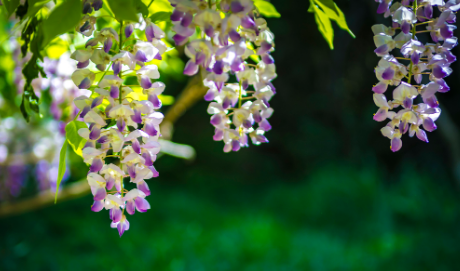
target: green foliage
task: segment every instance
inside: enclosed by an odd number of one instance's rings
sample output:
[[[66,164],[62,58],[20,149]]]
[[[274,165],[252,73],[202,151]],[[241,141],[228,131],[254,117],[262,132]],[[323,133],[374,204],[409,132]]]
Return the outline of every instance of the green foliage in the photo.
[[[23,69],[22,71],[25,78],[25,82],[24,91],[20,108],[21,112],[26,120],[26,122],[30,120],[29,114],[27,108],[28,107],[34,112],[38,114],[39,112],[39,99],[36,95],[31,84],[32,80],[38,77],[39,73],[45,77],[46,75],[42,68],[37,63],[38,57],[35,53],[30,60]]]
[[[66,134],[66,138],[68,142],[73,149],[78,155],[82,156],[82,149],[84,146],[86,142],[87,141],[78,134],[78,130],[82,128],[87,128],[87,126],[84,122],[73,120],[67,124],[65,128]]]
[[[135,0],[133,1],[134,7],[137,13],[141,13],[143,16],[144,17],[148,17],[149,13],[149,11],[146,5],[140,0]]]
[[[254,4],[257,8],[260,14],[264,16],[265,17],[272,17],[277,18],[281,17],[280,13],[277,11],[273,4],[264,0],[255,0],[254,3]]]
[[[316,22],[318,26],[318,28],[320,32],[323,36],[327,42],[331,50],[332,49],[334,48],[333,44],[334,32],[329,17],[320,9],[315,5],[312,5],[314,11],[315,19]]]
[[[42,42],[42,47],[48,46],[46,45],[57,36],[73,29],[79,23],[81,16],[80,12],[78,12],[81,8],[82,4],[80,0],[66,0],[59,5],[55,7],[47,19],[43,23],[43,28],[44,38]]]
[[[319,31],[323,36],[329,45],[331,49],[334,49],[333,45],[334,31],[332,27],[331,20],[335,20],[339,27],[347,31],[354,38],[355,36],[349,28],[346,22],[345,17],[343,13],[332,0],[310,0],[310,7],[308,11],[315,14],[315,20],[318,26]]]
[[[68,142],[69,141],[65,140],[61,149],[59,158],[59,162],[58,175],[56,183],[55,202],[56,204],[57,200],[58,194],[60,184],[65,173],[66,169],[66,165],[65,160],[66,162],[66,156],[68,144]]]
[[[150,18],[153,23],[157,23],[163,21],[170,21],[170,17],[172,13],[171,12],[167,12],[161,11],[162,12],[157,12],[150,16]]]
[[[7,13],[7,17],[9,17],[14,13],[16,9],[19,5],[20,0],[4,0],[2,1],[4,8],[5,8]]]
[[[332,0],[315,0],[316,4],[317,3],[330,19],[336,21],[336,22],[340,28],[347,31],[354,38],[355,36],[349,28],[346,21],[344,14]]]
[[[25,56],[29,50],[33,55],[22,71],[26,81],[20,107],[20,110],[26,121],[30,121],[30,116],[29,112],[30,110],[38,114],[39,112],[39,99],[36,95],[31,85],[32,80],[38,77],[40,73],[44,78],[46,75],[43,70],[44,69],[37,64],[38,59],[42,59],[41,50],[41,46],[44,36],[42,16],[36,16],[36,14],[48,1],[40,1],[32,0],[26,2],[24,6],[19,6],[16,11],[16,15],[22,19],[28,19],[21,34],[21,39],[23,43],[21,47],[21,53]],[[59,22],[57,25],[61,24],[63,22]]]
[[[28,112],[28,110],[26,108],[26,101],[25,92],[22,97],[20,108],[20,110],[24,118],[28,123],[30,119]]]
[[[38,57],[35,53],[23,69],[22,71],[26,81],[26,85],[25,83],[26,88],[30,86],[33,79],[38,77],[39,73],[44,77],[46,76],[46,75],[42,67],[40,67],[37,63]]]
[[[67,146],[69,145],[73,148],[74,152],[80,156],[82,156],[82,150],[86,142],[87,141],[78,134],[78,130],[82,128],[88,128],[84,122],[73,120],[67,124],[65,128],[66,134],[66,139],[61,149],[59,162],[58,177],[56,187],[55,203],[56,203],[60,184],[65,173],[66,167],[66,158]]]
[[[138,1],[115,0],[114,0],[109,0],[107,1],[111,9],[115,16],[118,20],[123,20],[137,22],[138,20],[136,8],[134,3],[138,3]]]
[[[26,25],[23,30],[21,35],[21,39],[24,43],[21,47],[21,52],[23,56],[25,56],[29,47],[32,38],[33,36],[35,40],[37,40],[37,36],[33,34],[37,31],[38,26],[41,22],[41,20],[36,17],[33,17],[27,21]],[[36,48],[34,45],[34,49]],[[32,50],[32,45],[31,48]]]
[[[26,3],[28,4],[28,8],[27,13],[25,17],[31,18],[35,16],[38,12],[41,9],[49,2],[52,0],[27,0]]]

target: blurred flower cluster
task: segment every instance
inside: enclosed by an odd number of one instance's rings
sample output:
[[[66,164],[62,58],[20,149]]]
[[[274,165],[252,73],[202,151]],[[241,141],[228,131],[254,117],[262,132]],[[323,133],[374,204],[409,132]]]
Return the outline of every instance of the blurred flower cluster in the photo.
[[[124,211],[132,215],[135,211],[144,212],[151,208],[145,197],[151,193],[145,180],[159,175],[153,165],[161,146],[158,141],[161,135],[159,125],[163,119],[163,114],[157,111],[162,105],[159,96],[166,87],[161,81],[152,82],[160,77],[158,67],[150,62],[155,59],[161,59],[161,55],[165,52],[166,46],[161,40],[166,34],[148,19],[137,25],[120,23],[118,31],[109,26],[98,31],[94,29],[95,17],[85,15],[77,31],[88,37],[85,48],[73,52],[71,58],[77,61],[77,70],[70,76],[79,89],[91,90],[91,94],[77,97],[74,101],[79,110],[79,118],[88,124],[88,128],[80,128],[77,133],[88,141],[82,151],[84,160],[90,167],[87,178],[94,197],[94,203],[91,209],[96,212],[100,211],[104,208],[108,210],[112,222],[111,226],[117,228],[120,236],[130,227]],[[130,178],[130,182],[137,186],[127,191],[123,182],[124,178]],[[124,79],[130,76],[137,76],[137,82],[130,85],[124,84]],[[133,88],[141,89],[145,99],[138,95],[132,95]],[[138,29],[142,25],[146,28],[135,35],[134,28]],[[97,75],[100,79],[94,84]],[[145,33],[146,40],[143,39]]]
[[[60,120],[60,131],[65,134],[64,128],[66,123],[73,119],[78,112],[78,108],[74,105],[73,100],[76,97],[83,95],[89,95],[90,91],[84,89],[80,89],[75,85],[70,77],[76,68],[75,61],[72,60],[69,53],[64,53],[56,60],[45,57],[43,63],[41,63],[46,74],[45,78],[40,76],[32,81],[32,86],[37,96],[41,97],[44,92],[48,90],[51,99],[50,104],[49,111],[52,117],[56,120]]]
[[[252,140],[253,144],[258,145],[268,141],[264,134],[272,128],[267,119],[272,115],[273,110],[270,106],[269,101],[275,93],[275,89],[271,82],[276,76],[274,60],[270,54],[274,49],[274,35],[269,29],[265,20],[259,16],[252,0],[222,0],[217,6],[217,1],[181,0],[170,0],[171,4],[175,7],[171,19],[174,25],[173,30],[176,33],[173,38],[177,46],[185,45],[185,53],[190,58],[184,70],[184,74],[189,75],[197,74],[201,70],[205,86],[209,88],[204,100],[211,101],[207,112],[212,115],[211,123],[215,128],[214,140],[219,141],[224,140],[224,152],[237,151],[242,147],[248,146],[248,135]],[[229,83],[231,76],[236,76],[236,83]]]
[[[0,119],[0,173],[0,200],[7,201],[19,197],[25,189],[29,191],[43,191],[50,190],[55,191],[59,164],[59,151],[65,139],[63,127],[65,123],[61,121],[63,107],[67,109],[73,96],[82,94],[69,78],[75,67],[68,54],[63,54],[59,60],[52,60],[46,57],[40,64],[47,74],[47,78],[37,78],[32,81],[32,85],[37,96],[42,96],[44,92],[49,90],[51,97],[50,111],[55,120],[49,119],[44,119],[29,125],[22,117],[15,115]],[[8,43],[14,65],[13,82],[17,94],[22,94],[24,90],[25,79],[23,75],[22,70],[31,57],[31,53],[22,54],[20,45],[15,36],[15,31],[10,30],[11,37]],[[0,105],[9,102],[0,97]],[[28,180],[34,180],[36,183],[29,183]],[[66,173],[64,180],[69,177]]]
[[[382,134],[391,140],[391,149],[394,153],[402,148],[402,135],[408,133],[411,137],[415,135],[424,142],[429,142],[425,131],[432,132],[437,128],[435,123],[441,112],[436,96],[438,92],[447,92],[450,88],[443,79],[452,73],[450,66],[457,59],[451,51],[457,44],[457,38],[453,36],[453,30],[457,28],[453,24],[456,20],[456,13],[460,8],[458,1],[452,0],[446,2],[441,0],[404,0],[400,1],[376,0],[380,3],[376,13],[383,13],[385,17],[392,17],[392,26],[376,25],[372,27],[376,48],[375,53],[381,58],[375,70],[376,76],[379,81],[373,88],[374,94],[374,102],[380,108],[374,116],[374,120],[381,121],[390,120],[386,126],[381,129]],[[387,100],[385,93],[389,85],[396,87],[393,91],[393,100]],[[434,43],[422,43],[418,38],[424,35],[430,37]],[[400,107],[400,111],[391,111]],[[416,104],[418,98],[421,102]],[[396,47],[399,51],[393,51]]]
[[[23,191],[27,186],[32,188],[28,190],[38,191],[55,190],[59,164],[59,151],[61,146],[65,139],[63,135],[59,132],[59,122],[52,120],[48,121],[31,129],[22,117],[18,116],[13,116],[0,120],[0,173],[0,201],[7,201],[20,196]],[[27,183],[28,180],[36,180],[36,183]],[[67,174],[63,180],[67,179]]]

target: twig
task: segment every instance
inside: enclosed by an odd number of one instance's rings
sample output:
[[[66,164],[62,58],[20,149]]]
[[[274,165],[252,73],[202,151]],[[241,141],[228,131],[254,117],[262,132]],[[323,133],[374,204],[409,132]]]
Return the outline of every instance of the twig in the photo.
[[[0,217],[19,214],[34,210],[39,209],[46,206],[53,205],[55,196],[54,192],[47,190],[31,198],[12,203],[4,203],[0,205]],[[67,185],[59,194],[59,202],[77,198],[84,196],[88,194],[90,190],[88,183],[86,179]]]
[[[166,140],[170,140],[172,136],[173,130],[173,125],[177,120],[180,117],[190,108],[196,103],[203,98],[208,88],[204,86],[202,82],[202,78],[200,74],[198,74],[190,79],[186,87],[178,97],[176,101],[170,108],[167,112],[163,121],[160,126],[161,130],[162,138]]]

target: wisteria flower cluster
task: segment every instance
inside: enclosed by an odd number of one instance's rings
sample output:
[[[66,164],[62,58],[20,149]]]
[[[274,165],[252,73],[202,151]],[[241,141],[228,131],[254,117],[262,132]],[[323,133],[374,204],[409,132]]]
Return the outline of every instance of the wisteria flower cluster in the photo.
[[[174,25],[173,30],[176,33],[173,38],[177,46],[185,45],[185,53],[190,58],[184,70],[185,75],[195,75],[202,69],[204,79],[203,83],[209,89],[204,98],[209,102],[208,113],[212,115],[210,122],[215,128],[214,141],[225,141],[224,152],[237,151],[242,147],[248,146],[248,135],[255,146],[268,141],[264,134],[272,128],[268,120],[274,111],[270,106],[269,101],[275,93],[275,88],[271,82],[277,75],[273,58],[270,53],[274,50],[274,36],[267,26],[266,20],[258,16],[252,0],[222,0],[217,6],[217,1],[183,0],[170,0],[171,4],[175,7],[171,19]],[[231,83],[230,79],[233,74],[238,82]],[[199,36],[188,43],[189,38],[197,34]],[[251,56],[254,64],[251,64]]]
[[[70,54],[65,53],[56,60],[45,57],[42,65],[47,77],[42,77],[40,76],[32,81],[32,87],[39,98],[41,96],[41,92],[48,89],[51,97],[50,112],[54,119],[59,120],[63,120],[63,124],[69,120],[73,119],[78,112],[78,108],[72,104],[73,98],[83,95],[89,95],[91,91],[84,89],[78,89],[72,81],[70,77],[76,68],[75,62],[70,58]],[[68,105],[70,105],[70,110],[66,110]],[[64,133],[63,128],[62,131]]]
[[[111,226],[118,228],[120,236],[130,227],[125,212],[132,215],[136,211],[145,212],[151,207],[145,198],[150,192],[146,180],[159,175],[153,165],[161,146],[158,141],[160,134],[159,125],[163,118],[163,114],[157,111],[162,106],[158,95],[163,92],[165,85],[161,82],[151,80],[160,78],[157,66],[148,63],[154,59],[160,59],[167,46],[160,40],[166,35],[158,27],[146,19],[144,32],[147,40],[135,35],[133,24],[124,25],[121,20],[119,33],[112,28],[104,28],[99,31],[94,30],[95,17],[85,14],[77,31],[90,38],[86,44],[86,49],[76,50],[71,57],[76,60],[78,69],[72,74],[72,80],[81,89],[90,89],[92,93],[91,97],[83,96],[77,97],[74,102],[80,110],[80,116],[90,127],[78,130],[79,135],[88,140],[82,152],[84,160],[90,167],[87,178],[94,198],[93,211],[98,212],[104,208],[108,210],[112,221]],[[145,100],[137,100],[130,96],[133,85],[124,85],[123,77],[136,75],[144,94],[149,98]],[[129,178],[137,187],[128,191],[123,184],[124,178]],[[97,74],[91,69],[92,65],[104,75],[97,85],[93,85]],[[150,32],[153,27],[155,36]],[[97,1],[92,1],[93,8]]]
[[[435,123],[441,112],[436,95],[450,90],[444,79],[453,72],[450,66],[457,58],[451,51],[457,44],[457,38],[453,36],[453,30],[457,28],[453,24],[456,20],[456,13],[460,8],[460,3],[455,0],[405,0],[399,1],[383,0],[375,0],[380,3],[376,12],[392,19],[392,26],[376,25],[372,27],[376,48],[375,53],[381,58],[375,70],[376,76],[379,81],[373,88],[374,94],[374,102],[380,108],[374,116],[374,120],[381,121],[390,120],[386,126],[381,129],[382,134],[391,140],[391,149],[394,153],[402,148],[402,135],[408,133],[411,137],[415,135],[424,142],[429,142],[425,131],[432,132],[437,128]],[[417,37],[425,34],[431,37],[434,43],[422,43]],[[387,100],[385,94],[389,85],[395,87],[393,91],[393,100]],[[391,54],[396,47],[399,51],[397,56]],[[415,104],[415,99],[421,99],[421,103]],[[401,106],[399,111],[391,111]]]

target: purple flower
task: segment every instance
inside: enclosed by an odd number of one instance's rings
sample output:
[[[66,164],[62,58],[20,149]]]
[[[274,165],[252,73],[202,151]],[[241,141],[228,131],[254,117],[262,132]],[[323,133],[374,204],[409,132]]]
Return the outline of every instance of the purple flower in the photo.
[[[401,136],[408,132],[411,137],[415,135],[422,141],[428,142],[426,131],[431,132],[436,129],[435,121],[440,115],[439,105],[435,93],[448,91],[449,88],[443,79],[452,73],[450,66],[456,59],[451,50],[457,43],[457,39],[453,37],[453,30],[457,28],[449,23],[456,21],[455,14],[449,9],[455,1],[430,1],[414,1],[404,0],[391,5],[392,1],[386,0],[377,0],[380,4],[377,12],[392,17],[392,26],[374,25],[372,29],[374,33],[374,41],[377,47],[375,51],[381,59],[375,73],[379,82],[371,89],[375,92],[374,101],[379,108],[373,119],[379,121],[390,120],[385,127],[381,129],[382,135],[391,140],[391,149],[394,153],[402,148]],[[421,30],[413,31],[416,23],[426,21],[426,23],[417,25],[418,28],[425,27],[429,33],[434,43],[444,40],[444,45],[430,43],[424,44],[415,36]],[[393,100],[387,100],[384,94],[389,86],[394,86],[393,95]],[[396,58],[391,55],[394,48],[400,48],[400,52],[405,58]],[[420,95],[424,103],[414,105],[414,100]],[[422,84],[424,76],[431,81],[427,85]],[[433,5],[437,7],[441,13],[433,12]],[[401,106],[400,111],[394,110]],[[399,35],[395,32],[400,30]]]
[[[71,57],[79,62],[78,68],[85,68],[92,61],[99,70],[104,70],[111,61],[113,74],[103,74],[97,86],[93,86],[96,74],[88,69],[78,69],[72,75],[72,79],[77,87],[94,90],[90,97],[83,95],[74,99],[74,103],[80,111],[80,116],[90,127],[78,129],[78,134],[88,141],[82,151],[83,159],[90,167],[87,177],[93,196],[94,202],[90,210],[98,212],[104,208],[108,210],[112,222],[111,226],[118,229],[120,236],[129,228],[129,223],[123,213],[124,209],[132,215],[136,209],[140,212],[146,212],[150,207],[149,203],[144,198],[151,193],[145,180],[159,176],[153,165],[160,148],[158,141],[160,134],[160,124],[163,118],[162,114],[155,111],[161,107],[161,102],[158,96],[163,92],[165,85],[158,81],[152,82],[160,77],[157,66],[144,64],[156,58],[161,58],[161,54],[166,51],[166,46],[161,40],[166,35],[160,28],[146,19],[146,37],[150,42],[138,41],[144,37],[138,37],[133,31],[133,25],[126,25],[125,30],[125,38],[135,35],[136,41],[130,51],[120,51],[119,46],[113,47],[113,40],[119,41],[118,34],[114,29],[108,28],[101,29],[86,45],[88,49],[75,51]],[[140,96],[126,96],[133,91],[130,87],[124,85],[123,79],[118,76],[122,71],[123,67],[123,75],[127,72],[136,74],[140,85],[149,100],[142,100]],[[128,176],[131,178],[131,182],[136,183],[137,188],[127,192],[123,184],[123,179]],[[121,165],[105,164],[107,155],[117,156]],[[130,199],[125,197],[135,192],[137,196]],[[103,43],[103,49],[95,48],[99,43]],[[90,2],[96,4],[95,9],[100,8],[100,3]],[[86,29],[88,25],[83,25],[78,27]],[[106,53],[113,51],[113,57]],[[136,64],[140,65],[141,69],[136,69]]]
[[[126,25],[124,32],[125,30],[125,37],[128,38],[132,35],[134,28],[133,24],[130,24]]]

